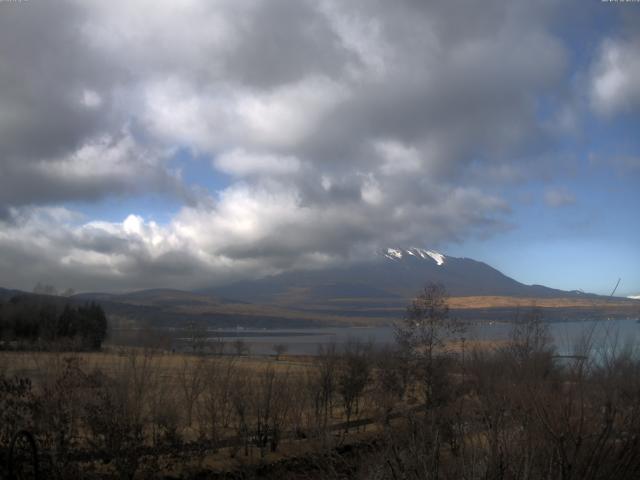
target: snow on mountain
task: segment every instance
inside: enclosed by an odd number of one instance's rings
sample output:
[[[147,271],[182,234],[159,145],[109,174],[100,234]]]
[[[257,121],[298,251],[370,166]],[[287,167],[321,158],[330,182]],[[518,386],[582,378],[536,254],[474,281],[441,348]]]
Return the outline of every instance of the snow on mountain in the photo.
[[[384,255],[388,258],[393,260],[396,259],[400,259],[404,256],[402,250],[400,250],[392,248],[387,248],[385,251]]]
[[[631,295],[633,296],[628,296],[627,298],[636,300],[640,300],[640,295]]]
[[[442,265],[444,262],[445,256],[437,252],[431,251],[426,251],[427,255],[428,255],[435,260],[438,265]]]
[[[418,257],[425,259],[431,258],[438,265],[443,265],[446,258],[443,254],[435,251],[412,247],[413,248],[406,249],[388,248],[383,251],[385,257],[392,260],[401,260],[402,258],[407,256]]]

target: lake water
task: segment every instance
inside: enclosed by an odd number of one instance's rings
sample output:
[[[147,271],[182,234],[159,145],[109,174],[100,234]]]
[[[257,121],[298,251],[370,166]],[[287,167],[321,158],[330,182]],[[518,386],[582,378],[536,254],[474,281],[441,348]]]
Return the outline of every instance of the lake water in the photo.
[[[318,350],[319,345],[335,344],[339,347],[352,338],[371,343],[377,346],[391,345],[395,342],[393,328],[388,327],[344,327],[297,329],[238,329],[216,330],[210,339],[212,341],[222,337],[229,351],[231,342],[241,339],[249,345],[252,354],[273,354],[273,345],[284,344],[289,354],[315,354]],[[590,335],[596,345],[615,343],[620,346],[624,344],[640,345],[640,323],[635,319],[596,321],[591,320],[549,323],[550,331],[559,354],[574,354],[574,346],[579,339],[585,335]],[[469,341],[476,340],[508,340],[513,327],[510,323],[496,323],[469,324],[463,338]],[[186,345],[186,339],[182,338],[182,344]]]

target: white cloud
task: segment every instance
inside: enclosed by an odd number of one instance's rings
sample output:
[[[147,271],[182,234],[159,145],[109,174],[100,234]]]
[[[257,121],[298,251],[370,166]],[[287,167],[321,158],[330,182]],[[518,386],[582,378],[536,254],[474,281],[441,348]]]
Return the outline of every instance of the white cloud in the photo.
[[[160,159],[151,152],[146,151],[139,146],[128,132],[117,137],[106,135],[90,140],[68,156],[55,159],[49,159],[38,162],[36,169],[47,176],[67,179],[71,181],[87,179],[107,181],[119,177],[135,183],[138,179],[134,178],[137,169],[145,165],[153,167],[161,163]]]
[[[375,149],[382,157],[384,162],[380,170],[386,175],[414,173],[420,170],[422,166],[421,153],[415,148],[411,147],[407,147],[398,142],[390,141],[378,141],[375,145]]]
[[[361,189],[361,194],[364,201],[369,204],[374,205],[380,205],[384,199],[384,195],[381,189],[380,184],[374,176],[370,174],[371,175],[366,176]]]
[[[237,108],[240,119],[247,127],[252,137],[248,139],[269,146],[279,147],[293,146],[315,132],[321,119],[335,106],[348,95],[347,89],[339,83],[324,77],[311,77],[294,84],[281,86],[275,91],[263,93],[251,93],[239,99]]]
[[[120,222],[87,221],[74,212],[61,208],[28,208],[17,212],[16,221],[0,230],[0,250],[7,253],[1,256],[0,283],[29,288],[34,281],[51,281],[48,276],[64,278],[66,285],[81,291],[93,288],[120,289],[175,285],[194,288],[228,281],[235,278],[262,275],[286,269],[318,266],[351,260],[373,252],[380,242],[397,244],[426,243],[434,244],[458,235],[485,232],[488,224],[500,225],[499,215],[506,207],[500,200],[472,189],[433,187],[437,202],[427,206],[405,201],[400,204],[383,193],[376,179],[371,176],[360,177],[361,196],[347,203],[306,204],[295,188],[285,185],[260,187],[238,184],[222,191],[217,205],[185,207],[167,224],[161,225],[132,213]],[[30,268],[20,268],[26,258],[30,259]]]
[[[214,151],[233,143],[237,133],[235,108],[234,104],[237,93],[230,89],[222,87],[213,92],[199,92],[189,84],[177,78],[171,78],[151,82],[145,87],[142,117],[145,124],[152,133],[167,144],[185,144],[196,150],[207,151]]]
[[[88,108],[99,108],[102,104],[102,99],[100,95],[96,91],[89,89],[85,89],[82,93],[82,97],[81,101],[84,106]]]
[[[630,110],[640,106],[640,62],[640,41],[630,41],[607,39],[603,43],[598,57],[592,69],[591,86],[591,102],[594,109],[600,114],[609,115]]]

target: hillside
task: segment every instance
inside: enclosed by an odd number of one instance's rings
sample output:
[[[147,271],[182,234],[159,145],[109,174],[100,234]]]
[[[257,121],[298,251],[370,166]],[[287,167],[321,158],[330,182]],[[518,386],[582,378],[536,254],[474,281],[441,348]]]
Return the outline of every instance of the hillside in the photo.
[[[356,324],[363,325],[386,324],[402,317],[409,300],[428,282],[442,283],[449,290],[452,313],[458,317],[473,320],[511,320],[521,311],[534,305],[542,309],[547,319],[552,320],[638,316],[640,301],[626,298],[610,298],[574,291],[562,291],[538,285],[524,285],[485,263],[467,258],[449,257],[433,251],[421,249],[396,249],[388,248],[371,260],[338,268],[310,271],[294,271],[255,280],[250,280],[219,287],[192,291],[173,289],[154,289],[115,294],[95,292],[74,295],[70,300],[76,303],[98,301],[116,324],[146,324],[169,327],[198,323],[221,328],[244,326],[263,328],[288,328]],[[7,299],[19,292],[0,288],[0,298]]]
[[[507,276],[485,263],[467,258],[449,257],[433,251],[415,248],[405,249],[387,248],[370,260],[346,266],[321,270],[288,272],[252,281],[246,281],[220,287],[202,290],[202,292],[236,300],[304,308],[310,305],[324,304],[338,298],[343,299],[343,305],[350,300],[356,303],[386,304],[391,305],[404,304],[427,282],[443,283],[450,295],[458,297],[487,296],[534,298],[598,298],[578,291],[564,291],[537,285],[525,285]]]
[[[524,285],[485,263],[466,258],[449,257],[430,250],[389,248],[382,251],[372,259],[343,267],[320,270],[295,271],[193,292],[165,289],[148,290],[103,297],[107,310],[119,315],[141,319],[153,317],[156,324],[172,324],[195,320],[221,327],[244,325],[258,327],[285,327],[352,324],[384,324],[401,318],[410,299],[428,282],[442,283],[451,294],[450,305],[454,315],[472,320],[511,320],[522,310],[534,305],[542,309],[549,320],[557,320],[617,316],[625,317],[636,315],[640,302],[628,299],[603,297],[576,291],[564,291],[537,285]]]

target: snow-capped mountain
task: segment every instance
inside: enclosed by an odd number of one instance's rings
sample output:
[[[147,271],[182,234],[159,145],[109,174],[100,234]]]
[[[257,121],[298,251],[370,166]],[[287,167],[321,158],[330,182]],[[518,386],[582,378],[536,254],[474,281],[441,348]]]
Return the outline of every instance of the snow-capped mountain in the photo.
[[[245,281],[226,286],[203,290],[221,297],[255,303],[286,305],[300,307],[310,304],[319,305],[340,298],[342,302],[370,300],[379,303],[384,300],[402,302],[412,297],[428,282],[442,283],[452,296],[508,296],[548,298],[585,295],[579,292],[567,292],[536,285],[525,285],[503,274],[485,263],[466,258],[451,257],[430,249],[389,247],[381,250],[375,258],[346,266],[321,270],[288,272],[252,281]]]
[[[260,279],[192,292],[170,289],[150,289],[120,294],[84,293],[73,296],[68,300],[82,304],[88,301],[98,301],[111,317],[164,326],[178,326],[188,322],[206,322],[217,327],[249,326],[259,328],[290,328],[304,326],[338,325],[354,322],[360,325],[372,325],[396,320],[403,316],[407,303],[429,282],[442,283],[453,297],[483,296],[484,298],[451,299],[456,317],[476,320],[491,319],[511,320],[517,316],[521,306],[545,303],[547,318],[584,319],[587,311],[602,317],[637,315],[638,295],[627,299],[600,297],[579,291],[561,291],[537,285],[525,285],[503,274],[485,263],[466,258],[451,257],[430,249],[388,247],[366,260],[341,267],[310,271],[293,271]],[[0,303],[16,295],[33,295],[28,293],[0,288]]]
[[[433,251],[414,247],[407,249],[387,248],[383,250],[383,256],[392,260],[400,260],[404,257],[410,256],[412,257],[426,259],[430,258],[439,265],[443,264],[446,258],[443,254]]]
[[[628,296],[627,298],[636,300],[640,300],[640,295],[630,295],[632,296]]]
[[[485,298],[452,299],[456,316],[475,320],[490,319],[510,320],[517,316],[520,306],[545,303],[549,318],[571,318],[584,319],[586,308],[602,315],[635,315],[637,300],[619,298],[614,302],[608,297],[600,297],[579,291],[561,291],[537,285],[525,285],[505,275],[485,263],[466,258],[451,257],[430,249],[389,247],[361,262],[322,270],[294,271],[259,279],[191,292],[165,289],[146,290],[115,295],[97,293],[75,295],[74,301],[98,300],[110,315],[120,318],[134,318],[169,326],[178,325],[186,321],[206,321],[218,327],[245,325],[262,328],[288,328],[298,326],[334,325],[355,322],[362,325],[393,321],[403,316],[407,303],[429,282],[442,283],[452,297],[481,296]]]

